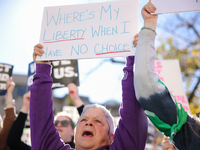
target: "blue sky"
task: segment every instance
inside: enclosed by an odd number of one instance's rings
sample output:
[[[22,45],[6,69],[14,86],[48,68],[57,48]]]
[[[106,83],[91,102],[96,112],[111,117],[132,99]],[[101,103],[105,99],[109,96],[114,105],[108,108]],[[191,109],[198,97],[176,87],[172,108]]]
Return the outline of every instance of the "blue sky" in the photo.
[[[77,4],[84,3],[101,2],[105,2],[106,0],[53,0],[13,0],[0,0],[0,42],[1,40],[0,49],[1,52],[0,57],[0,62],[9,64],[14,65],[13,73],[18,74],[27,75],[28,71],[28,65],[32,60],[32,56],[33,48],[39,41],[41,25],[43,10],[44,6],[53,6],[60,5]],[[123,74],[122,70],[125,65],[119,64],[115,64],[108,62],[106,62],[102,65],[94,72],[90,74],[89,73],[94,67],[100,63],[102,59],[90,59],[86,60],[79,60],[79,75],[80,81],[79,94],[82,96],[89,96],[90,101],[98,103],[103,103],[109,100],[114,100],[121,103],[121,81]],[[67,88],[61,88],[54,91],[57,96],[62,97],[69,92],[68,91]],[[139,0],[139,11],[148,0]],[[143,22],[140,14],[139,23],[139,27],[138,32],[142,26]],[[117,58],[123,60],[126,58]]]

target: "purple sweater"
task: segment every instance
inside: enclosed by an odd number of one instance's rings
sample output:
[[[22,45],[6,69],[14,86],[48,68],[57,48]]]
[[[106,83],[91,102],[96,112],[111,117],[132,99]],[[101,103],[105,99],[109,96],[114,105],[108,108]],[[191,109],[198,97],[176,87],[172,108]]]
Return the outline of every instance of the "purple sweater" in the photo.
[[[51,70],[51,66],[46,64],[36,64],[36,73],[34,76],[33,83],[30,88],[31,92],[30,105],[30,115],[31,137],[31,144],[33,150],[68,150],[72,149],[69,145],[65,145],[60,139],[59,133],[57,132],[53,122],[54,118],[53,112],[52,91],[51,87],[52,83],[52,79],[50,75]],[[140,105],[136,99],[135,95],[133,79],[133,70],[134,56],[128,56],[127,59],[127,65],[124,69],[124,77],[122,80],[122,101],[120,111],[121,118],[115,131],[114,142],[109,146],[105,146],[97,149],[100,150],[144,150],[146,142],[147,134],[147,118]]]

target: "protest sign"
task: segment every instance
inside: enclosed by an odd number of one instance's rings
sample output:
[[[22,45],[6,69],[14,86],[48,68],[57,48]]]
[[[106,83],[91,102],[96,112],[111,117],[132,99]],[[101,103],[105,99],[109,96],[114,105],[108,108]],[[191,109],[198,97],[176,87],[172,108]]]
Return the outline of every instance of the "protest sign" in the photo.
[[[174,13],[185,12],[196,11],[200,11],[200,0],[151,0],[151,1],[157,9],[154,14],[159,14]]]
[[[51,75],[53,79],[53,83],[52,88],[53,89],[61,87],[65,87],[66,86],[70,83],[73,83],[79,86],[79,78],[78,67],[77,60],[63,60],[61,61],[52,61],[52,73]]]
[[[40,38],[40,42],[43,46],[44,53],[43,56],[38,56],[36,60],[51,60],[74,59],[89,58],[108,57],[112,57],[134,55],[134,50],[132,42],[136,33],[138,33],[138,0],[130,1],[116,1],[96,3],[73,5],[46,7],[44,9],[41,31]]]
[[[28,92],[30,89],[30,87],[33,82],[33,75],[35,74],[36,70],[36,65],[34,61],[33,60],[30,64],[29,62],[28,73],[27,80],[27,84],[26,91]]]
[[[190,113],[190,110],[188,101],[186,96],[184,90],[182,79],[179,62],[177,59],[173,59],[175,60],[156,60],[154,66],[155,64],[155,73],[156,71],[159,75],[161,80],[167,87],[174,97],[175,97],[176,101],[182,103],[183,108],[189,113]],[[145,150],[162,149],[161,143],[163,139],[163,136],[161,132],[156,129],[156,128],[148,118],[148,132],[147,139],[146,143]]]
[[[0,95],[5,95],[7,91],[6,88],[6,82],[9,78],[10,76],[11,78],[12,74],[13,66],[9,64],[1,63],[0,64]]]
[[[186,95],[184,91],[183,83],[180,68],[179,61],[176,59],[172,60],[167,60],[155,61],[155,70],[160,76],[160,80],[164,83],[175,98],[177,102],[183,103],[182,104],[183,108],[189,113],[190,113],[190,110],[188,101]]]
[[[52,89],[63,87],[67,86],[69,83],[73,83],[79,86],[79,78],[78,65],[77,60],[64,60],[60,61],[53,61],[51,62],[52,66],[52,71],[51,75],[53,79]],[[35,73],[36,69],[36,65],[34,61],[29,64],[29,68],[27,82],[27,91],[31,90],[30,89],[30,86],[33,82],[33,76]]]

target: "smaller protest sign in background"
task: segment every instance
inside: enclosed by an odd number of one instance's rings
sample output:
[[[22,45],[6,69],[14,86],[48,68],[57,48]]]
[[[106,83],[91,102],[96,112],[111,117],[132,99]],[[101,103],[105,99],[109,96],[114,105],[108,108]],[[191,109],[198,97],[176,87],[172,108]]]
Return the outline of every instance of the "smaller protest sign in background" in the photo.
[[[185,12],[196,11],[200,11],[200,0],[153,0],[151,1],[155,6],[157,8],[155,13],[152,14],[159,14],[174,13]]]
[[[5,95],[7,91],[6,88],[6,82],[9,78],[10,76],[11,78],[12,74],[13,66],[9,64],[1,63],[0,64],[0,95]]]
[[[66,86],[70,83],[73,83],[79,86],[79,80],[78,65],[77,60],[62,60],[60,61],[52,61],[52,73],[51,75],[53,79],[53,83],[52,88],[53,89],[61,87],[65,87]]]
[[[52,67],[52,71],[51,75],[53,79],[52,89],[63,87],[66,87],[69,83],[73,83],[79,86],[79,79],[78,64],[77,60],[63,60],[59,61],[52,61],[51,63]],[[33,77],[36,71],[36,65],[34,61],[29,64],[29,68],[27,82],[27,91],[31,90],[30,89],[31,84],[33,83]]]
[[[184,89],[181,73],[179,61],[177,59],[173,59],[171,60],[167,60],[155,61],[155,72],[157,72],[160,76],[160,80],[164,83],[175,98],[177,102],[180,102],[185,110],[189,113],[190,113],[190,109],[189,105]]]
[[[30,90],[30,86],[33,82],[33,75],[35,74],[36,70],[36,65],[34,61],[30,62],[32,63],[29,63],[28,71],[27,84],[27,90],[26,88],[27,92]]]

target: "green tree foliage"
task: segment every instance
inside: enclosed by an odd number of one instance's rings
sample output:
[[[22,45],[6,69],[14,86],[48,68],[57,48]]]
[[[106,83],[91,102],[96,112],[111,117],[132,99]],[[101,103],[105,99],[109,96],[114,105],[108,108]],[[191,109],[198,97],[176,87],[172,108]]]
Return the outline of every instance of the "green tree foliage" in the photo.
[[[200,12],[189,12],[187,13],[181,13],[168,15],[167,17],[164,15],[159,18],[158,23],[158,29],[162,29],[162,34],[158,35],[157,58],[162,59],[178,59],[180,63],[181,71],[186,93],[189,103],[193,103],[191,109],[191,113],[198,113],[199,109],[200,97]]]

